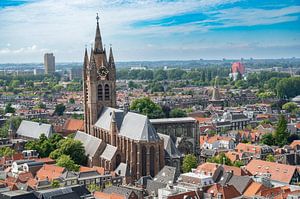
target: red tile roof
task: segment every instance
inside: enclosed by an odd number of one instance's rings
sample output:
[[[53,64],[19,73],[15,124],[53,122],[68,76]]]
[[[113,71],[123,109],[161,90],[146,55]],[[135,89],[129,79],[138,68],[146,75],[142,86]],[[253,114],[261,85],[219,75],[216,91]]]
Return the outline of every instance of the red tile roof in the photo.
[[[236,151],[241,153],[242,152],[248,152],[256,154],[261,152],[261,146],[249,144],[243,143],[239,143],[236,147],[235,149]]]
[[[95,192],[94,193],[94,197],[97,199],[126,199],[126,196],[123,196],[115,193],[111,193],[111,194],[98,191],[97,191]]]
[[[273,162],[267,162],[267,161],[252,159],[246,166],[246,170],[247,170],[253,175],[268,173],[272,174],[271,175],[271,180],[278,181],[278,182],[291,183],[291,181],[295,172],[297,172],[297,167],[295,166],[283,164],[281,164]]]
[[[217,197],[218,193],[221,193],[223,199],[230,199],[241,196],[241,194],[237,191],[233,185],[230,185],[222,186],[219,184],[214,184],[214,185],[210,187],[207,191],[207,193],[211,194],[213,197]]]
[[[300,140],[295,140],[290,144],[291,148],[294,148],[292,149],[296,148],[296,146],[300,145]]]
[[[63,131],[69,131],[76,132],[78,130],[84,130],[84,122],[83,120],[73,119],[70,119],[66,120],[66,121],[63,127]]]
[[[242,194],[245,196],[251,197],[255,195],[259,195],[261,191],[268,189],[267,187],[260,183],[256,182],[253,182],[247,187],[246,191]]]
[[[47,178],[51,181],[58,178],[65,170],[65,168],[54,165],[50,165],[46,164],[37,172],[36,177],[40,180],[42,180]]]

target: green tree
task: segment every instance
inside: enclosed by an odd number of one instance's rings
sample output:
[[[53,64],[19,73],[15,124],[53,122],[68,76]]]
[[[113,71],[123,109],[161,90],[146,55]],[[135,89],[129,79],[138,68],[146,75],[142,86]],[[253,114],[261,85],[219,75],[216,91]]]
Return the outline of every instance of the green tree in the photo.
[[[56,164],[61,167],[63,167],[70,171],[79,171],[80,166],[76,164],[75,163],[71,158],[70,156],[66,155],[62,155],[56,160],[57,162]]]
[[[37,104],[37,108],[42,109],[46,109],[46,104],[42,103],[44,102],[40,102]]]
[[[189,154],[185,156],[183,160],[183,162],[182,169],[184,173],[190,172],[191,170],[192,169],[197,167],[198,166],[198,162],[196,156],[192,154]]]
[[[0,157],[7,156],[11,156],[15,154],[15,150],[11,149],[13,148],[7,147],[2,147],[4,148],[0,148]]]
[[[100,191],[100,186],[99,186],[94,183],[93,183],[89,185],[88,184],[87,189],[92,193],[94,193],[96,191]]]
[[[55,107],[55,112],[58,116],[62,116],[66,108],[64,104],[57,104]]]
[[[287,144],[288,143],[287,140],[289,136],[289,134],[287,130],[287,122],[284,116],[282,115],[280,115],[276,130],[274,134],[275,141],[277,145],[281,147]]]
[[[69,101],[70,104],[75,104],[75,99],[74,98],[70,98]]]
[[[274,138],[272,133],[267,133],[263,135],[262,134],[261,143],[269,146],[273,146],[275,143],[274,142]]]
[[[226,153],[221,153],[218,155],[208,159],[207,161],[210,162],[214,163],[223,164],[231,166],[233,165],[231,161],[225,154]]]
[[[187,116],[186,112],[184,110],[177,108],[173,109],[170,111],[170,117],[176,118],[185,117]]]
[[[51,187],[54,188],[59,188],[60,186],[60,182],[57,180],[53,180],[51,183]]]
[[[16,88],[18,88],[20,85],[20,80],[13,80],[11,83],[11,87]]]
[[[244,166],[244,163],[241,161],[238,160],[234,162],[233,166],[241,168],[239,167]]]
[[[282,98],[289,98],[294,97],[300,94],[300,78],[298,77],[291,77],[289,78],[284,78],[279,81],[276,86],[277,95]]]
[[[157,70],[156,70],[154,74],[154,79],[158,81],[166,80],[167,78],[167,74],[165,70],[161,69]]]
[[[138,112],[144,115],[146,115],[150,118],[162,118],[165,116],[161,107],[153,102],[150,98],[146,97],[147,98],[142,98],[134,100],[131,105],[130,108],[130,110],[133,110]]]
[[[295,113],[298,109],[298,107],[296,103],[292,102],[287,102],[289,103],[285,103],[282,107],[282,109],[283,109],[290,113]]]
[[[267,154],[266,161],[271,162],[275,162],[275,157],[273,155],[269,154],[268,156]]]
[[[63,138],[61,135],[57,134],[52,135],[49,139],[43,134],[42,133],[38,140],[31,140],[26,143],[25,148],[28,150],[36,150],[39,154],[40,157],[49,157],[50,153],[57,149],[59,141],[63,139]]]
[[[69,138],[61,140],[60,140],[57,145],[58,146],[56,150],[55,150],[50,153],[50,157],[54,159],[58,159],[61,155],[69,155],[72,160],[77,164],[81,165],[85,165],[86,163],[87,158],[85,155],[85,150],[81,142],[80,141]]]
[[[8,136],[8,132],[11,122],[14,130],[15,130],[19,128],[20,124],[22,121],[23,120],[19,117],[10,117],[12,118],[8,119],[0,129],[0,137],[6,137]]]
[[[6,104],[5,109],[5,113],[15,113],[15,108],[13,108],[11,103],[7,103],[9,104]]]

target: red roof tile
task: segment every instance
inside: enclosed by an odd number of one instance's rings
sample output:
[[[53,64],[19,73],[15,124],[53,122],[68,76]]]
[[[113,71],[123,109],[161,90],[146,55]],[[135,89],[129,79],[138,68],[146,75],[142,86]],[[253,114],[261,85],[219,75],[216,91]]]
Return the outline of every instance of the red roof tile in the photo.
[[[274,162],[267,162],[267,161],[252,159],[246,166],[246,170],[247,170],[253,175],[268,173],[272,174],[271,175],[271,180],[287,183],[289,184],[291,181],[295,172],[297,171],[297,168],[298,167],[289,165],[276,163]]]

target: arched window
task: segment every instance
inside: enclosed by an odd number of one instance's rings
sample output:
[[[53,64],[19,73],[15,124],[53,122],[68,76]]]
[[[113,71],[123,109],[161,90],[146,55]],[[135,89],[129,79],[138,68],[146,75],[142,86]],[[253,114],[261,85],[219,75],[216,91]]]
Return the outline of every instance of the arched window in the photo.
[[[142,176],[146,176],[147,174],[147,157],[146,159],[147,154],[147,150],[145,146],[143,146],[142,149],[142,166],[141,164],[142,170]]]
[[[109,85],[106,84],[105,87],[105,100],[109,100],[110,98],[110,92]]]
[[[155,175],[155,150],[153,146],[151,146],[150,151],[150,174],[153,178]]]
[[[100,83],[98,86],[98,100],[103,100],[103,87]]]

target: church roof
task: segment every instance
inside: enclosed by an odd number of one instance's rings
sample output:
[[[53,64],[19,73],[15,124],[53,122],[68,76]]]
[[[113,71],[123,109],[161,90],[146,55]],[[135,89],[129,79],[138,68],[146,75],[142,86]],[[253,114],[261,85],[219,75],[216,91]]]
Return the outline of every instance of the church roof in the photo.
[[[120,163],[118,167],[115,169],[115,173],[120,176],[127,177],[125,176],[130,176],[130,171],[128,165],[129,164],[124,163]]]
[[[168,157],[169,156],[171,158],[178,158],[182,157],[182,155],[177,148],[175,144],[169,135],[162,134],[158,134],[160,138],[163,138],[164,142],[164,149]]]
[[[122,125],[120,129],[120,135],[127,137],[134,140],[149,141],[155,141],[160,139],[154,128],[150,122],[147,116],[131,112],[128,112],[125,116],[123,120]]]
[[[85,133],[80,131],[77,131],[75,136],[74,139],[82,142],[85,149],[85,154],[90,156],[93,157],[96,153],[102,143],[102,140],[98,138]]]
[[[20,125],[16,133],[21,136],[37,139],[39,138],[41,134],[45,134],[45,136],[49,138],[52,134],[52,125],[48,124],[41,123],[29,121],[23,120]]]
[[[158,140],[160,139],[151,123],[150,122],[147,116],[142,115],[137,113],[129,112],[124,116],[124,111],[122,110],[117,109],[109,107],[103,107],[100,116],[94,126],[104,129],[108,131],[110,131],[113,113],[114,111],[115,115],[115,119],[119,133],[119,135],[127,137],[134,140],[153,141]]]
[[[102,153],[100,157],[105,159],[108,160],[112,160],[112,159],[117,151],[117,147],[107,144],[106,147]]]
[[[123,118],[123,114],[124,116],[123,110],[121,110],[109,107],[103,107],[102,111],[101,112],[100,116],[98,120],[95,124],[95,126],[106,130],[109,132],[112,119],[112,114],[114,110],[115,113],[115,118],[117,125],[118,129],[120,129],[122,124]]]

